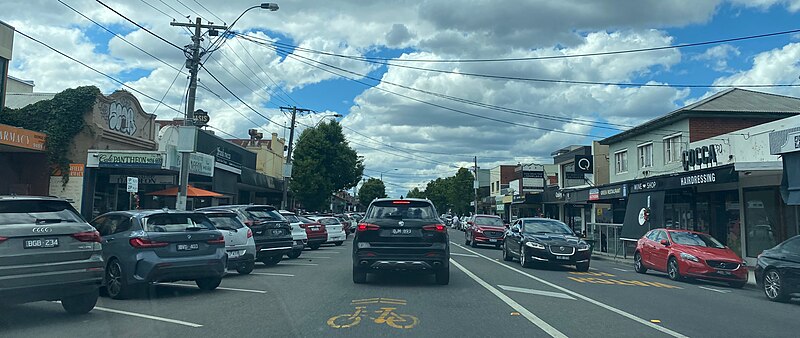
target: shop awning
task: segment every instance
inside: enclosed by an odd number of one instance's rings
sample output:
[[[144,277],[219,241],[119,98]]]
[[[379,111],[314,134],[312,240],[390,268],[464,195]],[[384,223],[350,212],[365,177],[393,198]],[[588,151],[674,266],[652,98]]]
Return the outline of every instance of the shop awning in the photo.
[[[783,180],[780,189],[783,200],[788,205],[800,205],[800,152],[795,152],[791,153],[782,154],[783,160]]]
[[[189,185],[187,189],[187,197],[224,197],[224,195],[215,192],[202,189],[194,187]],[[148,195],[157,196],[177,196],[178,190],[178,186],[173,187],[158,191],[146,194]]]

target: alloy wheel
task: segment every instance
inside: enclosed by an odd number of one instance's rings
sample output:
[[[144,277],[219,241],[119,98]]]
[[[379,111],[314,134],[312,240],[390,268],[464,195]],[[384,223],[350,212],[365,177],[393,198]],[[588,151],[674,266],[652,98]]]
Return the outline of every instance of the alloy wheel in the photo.
[[[107,289],[110,296],[116,296],[120,294],[122,288],[122,284],[121,267],[118,261],[113,261],[109,266],[107,272]]]
[[[767,296],[771,299],[776,299],[780,297],[781,291],[781,283],[779,273],[775,270],[770,270],[764,278],[764,289]]]
[[[669,277],[673,280],[677,280],[679,277],[677,262],[673,259],[669,261],[668,268],[668,273]]]

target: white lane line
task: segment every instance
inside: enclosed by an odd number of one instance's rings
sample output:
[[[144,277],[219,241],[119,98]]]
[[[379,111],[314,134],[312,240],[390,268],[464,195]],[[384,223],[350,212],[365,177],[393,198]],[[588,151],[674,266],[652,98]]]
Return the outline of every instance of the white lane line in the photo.
[[[305,256],[305,255],[301,258],[298,259],[332,259],[332,257],[318,256]]]
[[[697,286],[702,289],[711,291],[726,294],[724,293],[729,293],[732,291],[728,290],[721,290],[707,287],[701,286]]]
[[[293,277],[296,276],[292,274],[274,273],[270,273],[256,272],[252,272],[250,273],[254,275],[269,276],[278,276],[289,277]]]
[[[590,266],[589,270],[594,271],[600,271],[598,269],[591,267]]]
[[[519,292],[522,293],[538,295],[566,299],[575,300],[575,298],[563,293],[544,291],[517,287],[501,285],[496,285],[500,288],[507,291]]]
[[[277,265],[279,266],[318,266],[318,264],[310,263],[284,263],[282,262]]]
[[[131,312],[126,311],[118,310],[95,306],[92,310],[97,311],[106,312],[131,316],[136,317],[171,323],[181,325],[197,328],[201,327],[204,325],[194,323],[161,317]],[[61,304],[61,301],[53,301],[53,303]]]
[[[687,336],[666,328],[657,325],[646,320],[619,309],[560,286],[549,282],[503,263],[494,260],[486,256],[464,247],[452,241],[451,243],[467,251],[477,255],[506,268],[519,273],[546,285],[550,286],[558,290],[596,305],[646,326],[674,337],[687,338]]]
[[[478,256],[476,255],[470,254],[454,253],[452,252],[449,254],[458,256],[469,257],[478,258]]]
[[[463,272],[508,305],[546,333],[553,337],[562,337],[566,338],[567,336],[562,333],[538,317],[527,309],[486,282],[476,275],[459,264],[451,258],[450,263]]]
[[[341,252],[335,251],[330,251],[322,249],[318,249],[320,250],[317,250],[306,252],[307,254],[310,253],[323,253],[327,254],[329,253],[334,254],[338,254]]]
[[[613,269],[624,272],[629,272],[632,270],[628,270],[619,268],[613,268]]]
[[[266,294],[267,292],[262,290],[240,289],[236,288],[218,287],[215,289],[222,290],[231,291],[246,292],[253,293]],[[156,285],[161,285],[174,286],[190,288],[196,288],[196,286],[192,285],[176,283],[156,283]]]

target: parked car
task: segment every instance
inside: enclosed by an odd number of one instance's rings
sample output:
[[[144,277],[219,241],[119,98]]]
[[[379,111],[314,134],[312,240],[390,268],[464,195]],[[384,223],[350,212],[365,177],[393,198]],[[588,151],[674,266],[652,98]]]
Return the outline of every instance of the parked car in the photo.
[[[307,244],[308,238],[306,231],[303,227],[303,223],[298,217],[295,213],[285,210],[281,210],[279,213],[290,223],[292,236],[294,243],[291,251],[286,254],[288,258],[295,259],[301,255],[303,250]]]
[[[327,242],[328,236],[326,226],[318,222],[305,217],[299,216],[299,220],[303,223],[302,225],[306,232],[308,239],[308,247],[312,250],[317,250],[323,243]]]
[[[324,243],[332,243],[338,246],[342,245],[346,238],[343,225],[341,223],[337,218],[328,216],[310,216],[308,218],[324,225],[327,231],[327,241]]]
[[[436,284],[445,285],[449,283],[449,262],[450,250],[447,230],[438,217],[434,206],[430,201],[422,199],[376,199],[371,202],[364,219],[358,224],[356,234],[353,241],[353,283],[367,283],[367,274],[384,271],[414,271],[435,274]]]
[[[747,284],[748,274],[744,261],[735,253],[708,234],[686,230],[672,229],[655,229],[650,231],[638,240],[634,256],[634,268],[639,273],[645,273],[650,269],[667,273],[670,279],[678,281],[687,278],[698,278],[727,282],[731,287],[740,288]]]
[[[204,213],[211,221],[214,225],[216,229],[220,231],[225,238],[227,255],[227,265],[228,269],[234,269],[241,274],[248,274],[252,272],[254,268],[256,254],[255,243],[252,230],[246,226],[238,219],[236,214],[228,211],[205,211]]]
[[[538,263],[548,263],[562,265],[574,265],[577,271],[584,272],[589,271],[591,256],[590,246],[582,240],[565,224],[557,220],[542,218],[521,218],[514,221],[506,232],[503,248],[503,260],[512,261],[516,256],[523,267],[530,267]]]
[[[131,297],[140,289],[152,283],[185,280],[194,280],[199,288],[209,291],[218,287],[226,271],[226,258],[225,239],[206,216],[200,213],[193,212],[161,210],[107,212],[90,222],[99,232],[102,238],[103,256],[107,261],[104,292],[114,299],[122,299]]]
[[[499,216],[493,215],[485,215],[479,214],[470,217],[466,223],[467,228],[465,232],[465,244],[475,247],[479,244],[495,245],[498,249],[504,241],[506,229],[502,220]]]
[[[60,300],[63,309],[72,314],[82,314],[90,312],[96,304],[103,279],[105,265],[103,260],[99,234],[80,215],[68,202],[62,199],[43,197],[0,196],[0,304],[24,303],[48,300]]]
[[[755,276],[758,286],[763,289],[766,296],[769,300],[780,302],[790,300],[791,294],[800,293],[800,236],[795,236],[785,241],[770,249],[763,251],[758,257],[755,269]]]
[[[276,265],[281,261],[283,256],[293,250],[297,242],[293,240],[291,233],[291,227],[289,223],[274,207],[267,205],[227,205],[225,206],[210,207],[197,209],[199,211],[231,211],[237,214],[238,218],[253,231],[253,236],[256,247],[256,260],[268,266]]]
[[[345,214],[340,214],[335,216],[340,222],[343,226],[343,230],[344,230],[346,236],[352,232],[356,225],[351,217]]]

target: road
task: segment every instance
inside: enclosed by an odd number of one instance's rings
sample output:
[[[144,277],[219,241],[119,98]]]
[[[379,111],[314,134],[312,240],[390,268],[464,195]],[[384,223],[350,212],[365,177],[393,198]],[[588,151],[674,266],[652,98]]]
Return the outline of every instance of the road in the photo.
[[[351,278],[350,240],[341,246],[327,246],[315,251],[305,251],[299,259],[285,260],[275,267],[257,267],[253,274],[244,276],[233,273],[227,276],[218,290],[204,293],[189,282],[156,286],[136,299],[122,301],[101,298],[96,309],[86,316],[71,316],[64,313],[58,303],[46,302],[0,307],[0,336],[19,337],[61,336],[66,337],[371,337],[382,336],[465,337],[516,336],[549,337],[768,337],[791,336],[800,331],[800,301],[784,304],[768,302],[752,285],[738,290],[707,282],[673,282],[660,273],[636,274],[629,265],[594,259],[589,273],[578,273],[572,268],[553,267],[524,269],[516,262],[503,262],[498,248],[465,248],[461,232],[451,230],[451,280],[448,286],[434,285],[432,277],[402,274],[371,276],[368,284],[354,285]],[[353,316],[359,307],[363,315]]]

